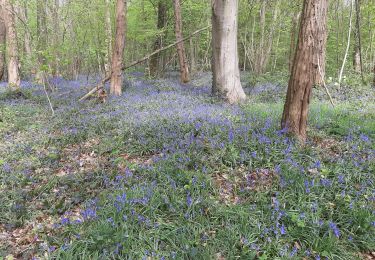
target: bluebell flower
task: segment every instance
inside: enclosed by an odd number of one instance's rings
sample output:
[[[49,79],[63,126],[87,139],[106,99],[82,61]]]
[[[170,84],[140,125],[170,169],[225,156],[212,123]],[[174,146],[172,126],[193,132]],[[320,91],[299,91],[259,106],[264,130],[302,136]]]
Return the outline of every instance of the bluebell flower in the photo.
[[[337,226],[334,222],[330,222],[329,225],[330,228],[336,237],[339,238],[340,236],[340,231]]]

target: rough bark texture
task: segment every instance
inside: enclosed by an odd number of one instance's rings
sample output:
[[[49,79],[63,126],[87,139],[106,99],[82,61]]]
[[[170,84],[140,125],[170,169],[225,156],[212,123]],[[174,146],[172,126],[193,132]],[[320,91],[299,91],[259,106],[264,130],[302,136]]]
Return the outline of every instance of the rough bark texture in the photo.
[[[237,103],[245,99],[246,96],[241,85],[240,79],[237,40],[237,31],[238,23],[237,19],[238,11],[238,1],[236,0],[229,1],[217,0],[212,0],[212,42],[213,56],[212,61],[213,83],[213,94],[218,96],[230,103]]]
[[[1,0],[2,5],[3,7],[3,11],[6,30],[7,47],[8,57],[8,81],[9,87],[13,90],[19,90],[20,86],[19,59],[18,52],[17,33],[16,32],[14,14],[14,10],[12,5],[9,0]]]
[[[177,50],[179,59],[180,71],[180,79],[182,83],[186,83],[190,81],[189,76],[189,70],[186,55],[184,43],[182,40],[177,46]],[[182,26],[181,8],[180,4],[180,0],[174,0],[174,5],[175,23],[175,27],[176,41],[179,41],[183,39]]]
[[[305,142],[306,138],[307,120],[308,111],[312,87],[315,84],[320,84],[322,80],[321,73],[324,77],[325,46],[326,47],[327,0],[304,0],[303,11],[300,24],[299,34],[297,48],[294,59],[293,68],[289,82],[286,100],[282,120],[282,128],[286,127],[288,131],[296,136],[301,142]]]
[[[116,7],[116,14],[115,39],[113,51],[112,56],[112,64],[110,94],[119,96],[122,94],[123,72],[122,74],[123,60],[123,56],[125,47],[126,33],[126,0],[117,0]]]
[[[163,0],[159,0],[158,5],[158,19],[157,28],[159,31],[159,35],[158,33],[157,38],[154,43],[154,51],[159,49],[162,48],[163,44],[164,34],[164,29],[166,25],[167,19],[167,9],[166,2]],[[157,76],[160,71],[160,58],[161,60],[163,54],[159,53],[151,57],[149,64],[150,71],[150,75],[154,77]]]
[[[375,65],[374,63],[373,72],[373,86],[375,89]]]
[[[290,37],[291,37],[289,61],[289,69],[290,73],[292,71],[293,63],[294,56],[296,47],[296,37],[298,30],[299,21],[301,13],[299,12],[293,16],[292,21],[291,33]]]
[[[5,53],[6,37],[6,33],[5,22],[3,18],[2,7],[1,3],[0,6],[0,82],[3,78],[5,69]]]

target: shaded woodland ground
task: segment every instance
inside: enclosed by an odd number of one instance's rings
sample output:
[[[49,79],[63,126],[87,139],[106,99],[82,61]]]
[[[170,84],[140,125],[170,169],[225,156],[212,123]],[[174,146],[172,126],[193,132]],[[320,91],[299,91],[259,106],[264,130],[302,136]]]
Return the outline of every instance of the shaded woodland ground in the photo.
[[[180,85],[177,73],[169,73],[164,79],[148,79],[141,73],[134,72],[127,75],[123,97],[111,97],[108,103],[100,104],[96,98],[81,103],[77,101],[92,85],[85,77],[72,81],[56,78],[49,82],[57,88],[50,96],[56,114],[52,118],[43,88],[28,81],[22,82],[23,95],[7,91],[0,84],[0,133],[3,140],[0,145],[0,224],[0,256],[12,255],[17,258],[100,259],[108,258],[149,259],[251,259],[255,257],[259,259],[357,259],[370,257],[375,247],[374,183],[375,165],[374,161],[375,113],[374,93],[369,87],[344,85],[336,90],[333,83],[329,86],[337,106],[332,108],[322,87],[315,89],[309,117],[309,139],[303,148],[280,129],[280,120],[287,83],[264,79],[255,84],[247,73],[242,75],[242,84],[250,99],[243,104],[232,106],[211,97],[211,76],[208,72],[196,75],[190,84]]]

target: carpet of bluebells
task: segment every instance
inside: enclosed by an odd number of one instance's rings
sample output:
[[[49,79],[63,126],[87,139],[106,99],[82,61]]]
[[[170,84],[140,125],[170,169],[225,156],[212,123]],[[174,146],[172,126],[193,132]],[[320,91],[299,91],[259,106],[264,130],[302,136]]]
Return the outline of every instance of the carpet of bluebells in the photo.
[[[324,91],[315,88],[309,119],[308,143],[303,147],[299,145],[279,127],[286,85],[266,83],[248,87],[243,76],[249,100],[240,106],[229,106],[210,96],[210,74],[200,74],[188,85],[181,85],[173,73],[166,78],[153,80],[145,78],[141,73],[127,74],[123,97],[109,99],[104,105],[94,98],[80,103],[79,98],[93,86],[95,81],[82,78],[72,81],[56,78],[49,83],[57,89],[49,94],[56,113],[51,115],[43,88],[31,82],[22,82],[23,95],[7,93],[5,82],[0,85],[0,259],[12,257],[20,259],[290,259],[360,259],[375,251],[375,100],[372,89],[343,87],[337,89],[331,88],[337,105],[333,109],[327,100]]]

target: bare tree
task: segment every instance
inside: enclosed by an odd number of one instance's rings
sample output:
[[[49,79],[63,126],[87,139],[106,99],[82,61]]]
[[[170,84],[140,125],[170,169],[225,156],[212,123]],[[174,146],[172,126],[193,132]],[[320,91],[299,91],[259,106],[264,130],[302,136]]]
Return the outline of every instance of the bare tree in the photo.
[[[164,30],[166,25],[167,19],[167,8],[166,1],[162,0],[159,0],[158,5],[158,17],[157,28],[159,31],[156,39],[154,43],[154,51],[160,49],[163,45],[163,41],[165,34]],[[150,59],[149,64],[150,72],[151,76],[155,77],[158,73],[160,70],[159,66],[162,55],[163,54],[159,53],[155,55],[153,55]]]
[[[106,74],[109,74],[111,70],[111,57],[110,57],[112,53],[112,34],[111,15],[111,2],[110,0],[106,0],[105,4],[106,2],[105,9],[106,7],[105,14],[105,21],[106,41],[106,51],[105,66],[105,70]]]
[[[360,73],[362,78],[362,81],[364,81],[363,69],[362,58],[362,43],[361,38],[360,21],[361,17],[360,6],[360,0],[355,0],[356,21],[356,24],[354,30],[354,36],[355,40],[353,63],[354,70],[358,73]]]
[[[212,42],[213,56],[212,61],[213,83],[212,93],[218,96],[230,103],[236,103],[244,100],[246,96],[241,85],[240,78],[238,52],[237,42],[238,14],[238,0],[227,1],[217,0],[212,0]]]
[[[347,40],[347,44],[345,53],[341,68],[340,70],[338,82],[341,87],[341,83],[344,70],[346,61],[348,54],[350,46],[351,37],[352,25],[352,20],[353,12],[354,0],[350,0],[351,4],[350,14],[349,23],[349,27]]]
[[[112,53],[111,79],[110,94],[120,96],[122,93],[123,75],[122,71],[123,63],[123,56],[125,47],[126,33],[126,0],[117,0],[116,7],[116,13],[115,38],[114,47]]]
[[[182,40],[177,46],[177,50],[179,59],[180,71],[180,79],[182,83],[186,83],[190,81],[189,76],[189,70],[186,55],[184,43]],[[176,41],[179,41],[183,39],[182,26],[182,22],[181,9],[180,0],[174,0],[174,5],[175,23],[175,27]]]
[[[282,127],[286,129],[291,133],[297,137],[303,144],[306,140],[307,118],[312,88],[314,84],[321,84],[324,78],[326,45],[327,37],[327,5],[328,0],[304,0],[303,9],[300,25],[298,41],[292,71],[289,82],[282,120]]]
[[[14,14],[15,14],[13,6],[9,0],[1,0],[3,11],[6,30],[7,47],[8,59],[8,83],[9,87],[13,90],[19,90],[20,86],[19,58],[18,48],[17,35]]]
[[[6,64],[5,63],[5,54],[6,36],[6,32],[5,23],[4,18],[3,20],[4,15],[2,12],[2,5],[0,5],[0,82],[3,78]]]

